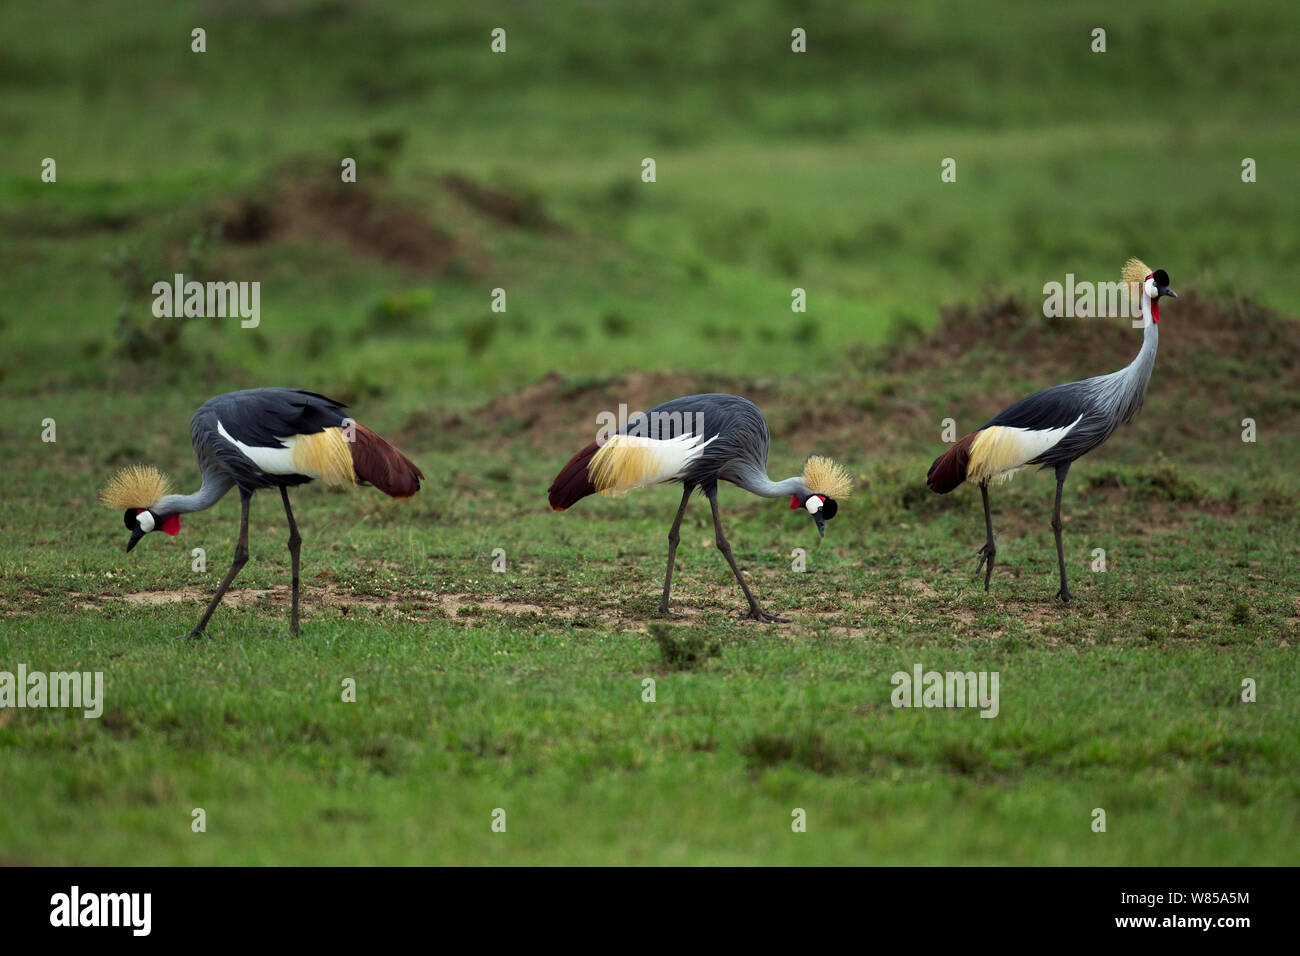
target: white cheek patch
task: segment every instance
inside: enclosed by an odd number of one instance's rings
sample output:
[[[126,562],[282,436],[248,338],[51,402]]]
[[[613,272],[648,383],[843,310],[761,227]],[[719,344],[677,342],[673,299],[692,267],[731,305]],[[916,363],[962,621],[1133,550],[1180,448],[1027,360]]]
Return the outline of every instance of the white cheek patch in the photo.
[[[1156,284],[1152,278],[1148,278],[1145,282],[1144,286],[1144,290],[1147,297],[1153,299],[1157,298],[1158,294],[1158,290]]]
[[[154,531],[155,526],[155,521],[151,512],[144,510],[137,517],[137,523],[140,529],[146,533]]]
[[[810,513],[815,515],[822,509],[824,502],[819,496],[813,495],[806,500],[804,506]]]

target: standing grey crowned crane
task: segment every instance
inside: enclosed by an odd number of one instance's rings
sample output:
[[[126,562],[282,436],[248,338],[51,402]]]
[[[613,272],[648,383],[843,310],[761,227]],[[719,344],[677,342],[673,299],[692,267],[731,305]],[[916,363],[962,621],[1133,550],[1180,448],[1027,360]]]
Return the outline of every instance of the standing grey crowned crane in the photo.
[[[218,395],[200,406],[191,422],[191,438],[202,477],[201,489],[190,495],[169,494],[169,481],[152,466],[132,466],[117,473],[100,494],[101,502],[113,508],[125,508],[124,522],[131,534],[126,550],[130,552],[144,535],[157,529],[174,536],[179,532],[179,515],[208,509],[233,488],[238,488],[241,500],[241,526],[232,565],[199,621],[186,636],[201,636],[213,612],[248,557],[249,502],[255,490],[279,487],[290,531],[288,545],[292,563],[291,633],[299,632],[299,561],[300,537],[289,502],[288,488],[320,478],[328,486],[370,484],[393,497],[407,497],[419,490],[423,476],[418,468],[383,438],[342,414],[343,404],[313,392],[287,388],[259,388]]]
[[[1010,478],[1017,470],[1030,465],[1054,468],[1057,485],[1052,526],[1058,553],[1060,588],[1056,596],[1064,602],[1070,602],[1062,543],[1061,501],[1064,482],[1072,462],[1105,442],[1119,425],[1132,421],[1142,408],[1157,350],[1160,296],[1176,297],[1165,269],[1152,270],[1135,258],[1129,259],[1122,272],[1122,280],[1137,293],[1144,321],[1143,345],[1131,364],[1116,372],[1045,389],[1017,401],[976,431],[968,434],[932,463],[927,476],[928,486],[937,493],[947,493],[969,478],[980,483],[987,533],[987,543],[976,552],[981,557],[975,573],[986,567],[984,589],[988,591],[996,551],[988,495],[989,482]]]
[[[808,510],[824,537],[824,522],[838,513],[836,498],[848,496],[853,485],[847,472],[828,458],[810,457],[802,474],[776,483],[767,476],[766,465],[771,436],[763,414],[751,401],[731,394],[699,394],[672,400],[633,417],[624,427],[587,445],[566,464],[548,489],[550,506],[560,512],[592,493],[621,497],[634,488],[679,481],[683,487],[681,502],[670,531],[667,568],[659,612],[670,617],[669,600],[681,522],[692,492],[698,487],[711,503],[716,545],[727,560],[749,603],[749,616],[755,620],[784,623],[785,619],[764,612],[741,574],[722,529],[717,499],[718,480],[726,480],[764,498],[791,496],[790,508]]]

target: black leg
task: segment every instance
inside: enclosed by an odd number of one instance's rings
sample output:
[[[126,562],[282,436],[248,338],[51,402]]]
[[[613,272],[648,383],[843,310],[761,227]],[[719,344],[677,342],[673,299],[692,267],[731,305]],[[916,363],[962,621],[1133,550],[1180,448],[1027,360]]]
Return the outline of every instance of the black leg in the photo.
[[[233,561],[226,575],[204,613],[198,622],[185,637],[197,637],[203,634],[208,621],[236,576],[248,560],[248,522],[251,493],[244,491],[241,487],[241,526]]]
[[[788,623],[787,620],[764,612],[754,597],[740,570],[734,560],[730,546],[723,534],[717,500],[717,489],[715,485],[705,491],[710,502],[716,534],[715,543],[730,565],[750,605],[750,617],[758,621],[781,623]]]
[[[297,635],[299,628],[299,585],[300,551],[301,538],[291,508],[287,487],[281,486],[282,497],[290,531],[288,546],[291,555],[292,573],[292,598],[291,621],[291,634]]]
[[[675,555],[680,537],[679,533],[680,525],[688,504],[690,496],[694,489],[694,485],[684,484],[682,500],[668,537],[669,543],[668,559],[663,592],[659,608],[659,614],[667,616],[681,616],[672,614],[669,609],[669,601],[671,586],[675,563]]]
[[[1064,483],[1071,463],[1067,462],[1056,466],[1056,474],[1057,484],[1053,517],[1051,525],[1054,532],[1058,554],[1060,578],[1060,589],[1056,595],[1059,599],[1067,603],[1073,599],[1068,589],[1062,539],[1061,502]]]
[[[996,550],[992,525],[990,507],[987,484],[981,484],[981,488],[986,526],[987,537],[986,544],[976,552],[981,557],[976,572],[976,578],[981,569],[988,565],[985,574],[985,589],[987,594],[989,588]]]

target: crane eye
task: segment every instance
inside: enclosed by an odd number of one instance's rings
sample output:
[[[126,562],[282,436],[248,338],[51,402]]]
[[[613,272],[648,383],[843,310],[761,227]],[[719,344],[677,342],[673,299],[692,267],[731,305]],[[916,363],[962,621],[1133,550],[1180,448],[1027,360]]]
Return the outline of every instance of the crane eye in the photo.
[[[150,511],[144,509],[137,517],[137,523],[140,530],[147,533],[153,531],[155,527],[155,522],[154,517]]]

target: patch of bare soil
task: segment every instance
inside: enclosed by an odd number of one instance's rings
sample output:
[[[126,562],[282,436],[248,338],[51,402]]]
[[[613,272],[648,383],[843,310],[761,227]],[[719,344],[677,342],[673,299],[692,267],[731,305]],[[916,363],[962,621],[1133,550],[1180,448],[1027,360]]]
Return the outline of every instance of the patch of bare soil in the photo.
[[[549,232],[557,231],[558,227],[545,213],[540,198],[534,194],[517,194],[500,189],[484,186],[461,174],[448,174],[440,180],[446,190],[459,198],[478,212],[496,221],[516,227]]]
[[[905,625],[920,636],[946,634],[966,640],[996,638],[1002,630],[980,625],[981,608],[969,599],[982,597],[982,578],[975,579],[973,559],[969,568],[938,572],[932,581],[909,579],[899,588],[854,596],[837,590],[835,577],[818,583],[819,593],[801,595],[790,583],[791,573],[764,567],[746,578],[764,609],[789,620],[783,624],[747,624],[756,633],[778,633],[789,637],[830,636],[856,640],[872,634],[871,619],[888,618],[892,629]],[[661,619],[654,611],[659,589],[649,581],[642,596],[629,601],[626,589],[554,593],[543,590],[530,599],[510,600],[468,592],[419,590],[384,595],[361,596],[329,586],[304,586],[301,595],[302,614],[308,623],[313,616],[380,617],[419,623],[453,623],[469,627],[507,623],[519,627],[598,629],[618,633],[645,633]],[[991,609],[1010,615],[1029,630],[1031,639],[1055,645],[1069,621],[1092,620],[1096,603],[1089,595],[1092,586],[1086,574],[1076,568],[1076,605],[1062,606],[1051,596],[1055,585],[1055,562],[1044,562],[1041,568],[1026,569],[1022,555],[999,563],[995,571]],[[713,574],[690,574],[680,567],[673,588],[673,624],[716,628],[719,618],[745,624],[747,607],[736,583]],[[60,599],[92,612],[119,602],[150,606],[189,602],[197,609],[211,597],[210,590],[188,588],[124,594],[67,594]],[[245,588],[228,591],[222,604],[234,608],[262,607],[259,613],[287,618],[291,593],[287,585],[268,589]],[[1123,628],[1125,613],[1109,625]],[[1278,625],[1283,627],[1300,619],[1292,615]],[[1213,614],[1226,619],[1226,606]]]
[[[448,266],[457,250],[454,237],[427,221],[416,209],[382,200],[365,184],[335,182],[319,176],[284,172],[266,189],[220,203],[215,210],[223,239],[236,244],[258,244],[283,239],[328,239],[342,242],[358,255],[393,263],[421,273],[438,274]]]
[[[507,600],[465,592],[408,591],[388,597],[363,597],[328,586],[303,586],[300,597],[304,617],[326,609],[343,615],[374,614],[415,621],[454,621],[469,624],[506,617],[522,624],[529,618],[553,625],[558,621],[628,633],[646,633],[652,624],[661,620],[653,611],[629,606],[624,593],[563,594],[543,603]],[[782,583],[791,573],[762,568],[758,574],[744,573],[763,608],[790,621],[786,624],[753,626],[772,627],[793,635],[815,631],[846,635],[863,633],[859,621],[864,613],[882,613],[914,623],[935,623],[932,602],[945,600],[939,590],[914,581],[902,592],[883,598],[854,599],[841,606],[820,601],[817,609],[795,606],[783,597]],[[674,622],[686,625],[715,624],[719,614],[738,621],[746,619],[746,603],[735,581],[702,580],[679,570],[673,593]],[[81,609],[93,611],[117,601],[149,606],[189,602],[200,605],[211,599],[211,590],[184,588],[130,593],[122,595],[69,595]],[[286,613],[292,594],[287,586],[268,589],[230,589],[222,604],[236,609],[265,604],[269,613]],[[943,613],[944,623],[974,624],[974,614],[962,608],[950,608]],[[658,592],[646,591],[646,609],[651,607]]]
[[[621,598],[586,595],[584,601],[558,599],[551,605],[458,592],[410,591],[387,598],[359,596],[327,586],[303,586],[299,596],[304,616],[326,608],[346,616],[359,611],[418,621],[454,620],[468,623],[502,617],[573,621],[585,627],[598,626],[616,631],[644,633],[659,617],[629,609]],[[744,601],[738,588],[681,579],[676,583],[673,606],[679,623],[701,623],[722,612],[738,619],[743,617]],[[80,609],[93,611],[115,601],[150,606],[189,602],[200,604],[211,599],[212,590],[185,588],[130,593],[121,595],[70,595]],[[291,590],[283,586],[270,589],[233,588],[223,597],[223,607],[244,608],[259,604],[285,611],[290,604]],[[849,611],[812,612],[800,609],[787,612],[773,611],[792,620],[789,626],[796,629],[814,619],[842,619]],[[762,589],[751,583],[762,601]]]

